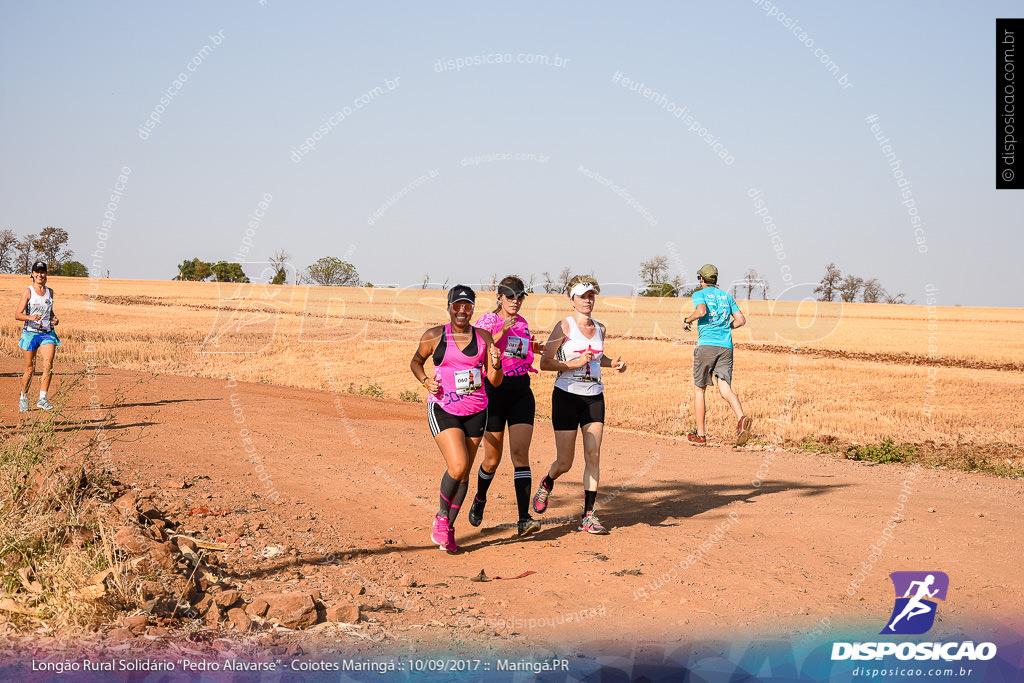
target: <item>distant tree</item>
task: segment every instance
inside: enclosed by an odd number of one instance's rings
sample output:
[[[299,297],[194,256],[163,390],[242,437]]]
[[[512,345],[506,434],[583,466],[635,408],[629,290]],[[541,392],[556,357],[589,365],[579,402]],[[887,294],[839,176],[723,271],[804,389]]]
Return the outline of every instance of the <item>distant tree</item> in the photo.
[[[537,276],[531,273],[524,283],[526,286],[526,293],[530,294],[534,293],[535,283],[536,285]]]
[[[268,260],[275,273],[269,284],[276,285],[286,284],[287,276],[287,272],[286,267],[291,257],[289,253],[283,249],[278,249]]]
[[[903,304],[907,303],[905,293],[899,292],[900,293],[893,294],[885,293],[884,297],[887,304]]]
[[[746,299],[750,300],[754,291],[759,287],[762,287],[764,281],[755,269],[748,269],[744,276],[741,287],[746,290],[747,294]]]
[[[15,248],[15,254],[14,271],[21,274],[29,274],[31,267],[36,255],[34,244],[39,235],[34,234],[30,234],[23,237],[17,244]]]
[[[666,282],[654,285],[646,285],[640,294],[645,297],[676,297],[676,290],[671,283]]]
[[[863,283],[861,295],[863,303],[878,303],[886,298],[886,292],[877,278],[872,278],[867,280]]]
[[[698,287],[696,286],[691,286],[680,289],[678,296],[681,298],[692,298],[693,294],[697,291]]]
[[[858,294],[862,288],[864,283],[863,279],[848,273],[837,287],[843,302],[852,302],[856,300]]]
[[[421,286],[421,289],[427,289],[430,281],[430,278],[429,274],[424,274]]]
[[[327,256],[319,259],[306,269],[305,279],[314,284],[324,286],[359,286],[361,282],[357,270],[352,264],[335,257]]]
[[[490,290],[495,292],[499,283],[501,279],[498,274],[492,273],[491,277],[491,281]]]
[[[841,273],[834,262],[826,265],[826,274],[821,280],[819,286],[815,287],[814,292],[820,294],[819,301],[833,301],[840,282],[842,278]]]
[[[657,287],[666,282],[668,271],[668,259],[664,256],[655,256],[650,259],[641,262],[639,274],[642,282],[646,284],[648,289]]]
[[[62,264],[54,271],[53,275],[73,277],[88,277],[88,270],[85,265],[77,261],[67,261]]]
[[[572,270],[568,265],[560,271],[558,278],[559,290],[558,288],[557,293],[568,294],[569,288],[569,283],[573,276]]]
[[[671,279],[670,283],[672,286],[674,291],[672,295],[676,297],[681,296],[681,293],[686,284],[684,280],[680,275],[676,275]]]
[[[197,258],[193,258],[191,261],[187,260],[178,266],[179,274],[173,279],[180,281],[205,281],[211,279],[213,275],[211,264],[201,261]]]
[[[558,284],[554,282],[549,272],[546,271],[541,274],[543,288],[545,293],[556,293],[560,290]]]
[[[224,261],[220,261],[209,267],[213,275],[213,279],[218,282],[225,282],[246,283],[250,282],[239,263],[229,263]]]
[[[32,244],[34,250],[39,257],[47,263],[49,270],[56,270],[63,262],[73,259],[73,252],[65,248],[69,239],[69,234],[63,229],[50,226],[44,229],[33,239]]]
[[[0,273],[12,273],[15,267],[16,256],[19,240],[15,232],[10,229],[5,229],[0,232]]]
[[[770,283],[766,280],[762,280],[761,287],[762,285],[762,299],[767,300],[769,295]]]

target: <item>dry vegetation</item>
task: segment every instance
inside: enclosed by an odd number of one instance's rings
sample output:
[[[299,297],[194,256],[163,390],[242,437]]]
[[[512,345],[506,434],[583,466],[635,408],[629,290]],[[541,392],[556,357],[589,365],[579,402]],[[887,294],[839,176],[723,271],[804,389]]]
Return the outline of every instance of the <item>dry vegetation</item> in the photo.
[[[922,452],[953,453],[962,460],[982,453],[987,462],[1019,471],[1024,387],[1024,310],[918,306],[741,301],[750,323],[738,333],[735,383],[748,413],[757,417],[755,436],[763,442],[835,444],[895,442],[921,445]],[[59,361],[191,376],[223,377],[339,392],[361,392],[408,400],[422,393],[407,368],[414,342],[426,326],[446,320],[443,291],[333,288],[52,278],[64,342]],[[609,326],[609,350],[630,362],[629,373],[608,378],[609,424],[622,428],[671,435],[685,434],[693,425],[690,412],[693,335],[682,333],[681,320],[691,309],[690,300],[601,297],[596,317]],[[564,296],[537,294],[529,297],[523,312],[540,338],[570,309]],[[725,438],[733,431],[733,417],[722,400],[710,399],[709,435]],[[534,376],[539,414],[549,413],[551,373]],[[0,276],[0,298],[14,304],[26,278]],[[17,326],[11,315],[2,341],[5,354],[16,355]],[[482,315],[492,295],[482,293],[478,311]],[[929,314],[936,329],[929,333]]]

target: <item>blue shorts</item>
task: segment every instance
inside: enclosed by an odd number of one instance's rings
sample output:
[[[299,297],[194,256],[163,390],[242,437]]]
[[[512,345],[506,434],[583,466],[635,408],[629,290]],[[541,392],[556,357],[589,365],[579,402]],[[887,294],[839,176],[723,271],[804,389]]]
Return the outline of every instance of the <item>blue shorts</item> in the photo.
[[[63,345],[53,330],[46,332],[36,332],[29,330],[23,330],[18,347],[26,351],[36,351],[40,346],[49,344],[50,345],[58,346]]]

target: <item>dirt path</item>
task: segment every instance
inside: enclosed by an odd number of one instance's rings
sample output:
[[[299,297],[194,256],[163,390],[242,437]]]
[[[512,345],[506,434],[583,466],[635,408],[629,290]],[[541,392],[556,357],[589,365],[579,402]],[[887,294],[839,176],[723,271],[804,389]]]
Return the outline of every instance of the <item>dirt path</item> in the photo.
[[[514,537],[515,500],[507,455],[493,484],[483,527],[476,530],[462,517],[457,526],[462,553],[449,557],[428,540],[443,463],[429,434],[422,405],[274,386],[102,370],[96,379],[100,396],[127,387],[127,401],[106,433],[139,440],[115,443],[113,459],[123,481],[147,490],[179,516],[204,507],[217,514],[193,514],[195,533],[236,543],[225,559],[236,566],[244,594],[284,587],[318,589],[328,604],[362,602],[369,618],[394,645],[459,642],[542,650],[576,642],[614,643],[618,650],[655,650],[667,643],[738,633],[798,639],[824,621],[832,632],[878,633],[892,608],[891,570],[939,570],[950,574],[950,592],[932,635],[997,627],[1020,627],[1024,607],[1019,548],[1024,546],[1020,484],[979,475],[852,462],[827,456],[688,445],[677,440],[612,431],[605,435],[599,513],[612,532],[603,538],[577,533],[574,521],[582,503],[581,461],[556,484],[542,532],[522,542]],[[554,455],[550,423],[539,421],[531,456],[536,484]],[[5,358],[0,364],[10,392],[19,363]],[[537,572],[522,579],[471,582],[482,569],[491,577]],[[13,393],[2,410],[7,426],[19,420]],[[873,563],[859,587],[850,584],[865,562]],[[255,557],[278,545],[283,555],[265,560]],[[872,545],[880,538],[888,542],[873,561]],[[627,410],[610,396],[608,411]],[[903,518],[887,528],[900,504]],[[406,609],[389,612],[385,599]]]

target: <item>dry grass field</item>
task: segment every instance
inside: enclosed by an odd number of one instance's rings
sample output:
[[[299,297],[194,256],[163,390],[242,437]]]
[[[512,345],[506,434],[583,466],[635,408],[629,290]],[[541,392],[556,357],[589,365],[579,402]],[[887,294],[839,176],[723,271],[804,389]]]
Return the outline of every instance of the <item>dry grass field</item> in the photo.
[[[887,440],[986,458],[1019,471],[1024,430],[1024,309],[1009,309],[751,301],[741,303],[750,323],[735,335],[737,349],[734,382],[748,413],[756,417],[755,438],[766,443],[871,444]],[[407,369],[414,343],[426,327],[447,320],[442,290],[302,287],[61,278],[53,277],[63,362],[191,376],[220,377],[340,392],[367,393],[408,400],[423,400],[423,391]],[[692,426],[692,354],[696,333],[683,333],[680,320],[693,308],[688,299],[600,297],[594,317],[608,325],[608,351],[630,362],[628,373],[607,378],[608,423],[618,428],[672,435],[685,434]],[[541,339],[571,309],[564,296],[530,295],[523,312]],[[0,297],[11,306],[1,347],[7,356],[19,355],[13,307],[28,278],[0,275]],[[709,400],[709,437],[727,439],[733,432],[733,418],[724,401],[715,396]],[[551,372],[533,377],[540,415],[549,413]],[[482,293],[476,313],[482,314],[494,295]]]

